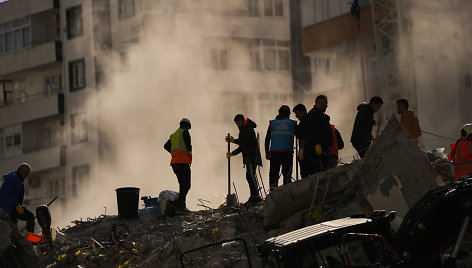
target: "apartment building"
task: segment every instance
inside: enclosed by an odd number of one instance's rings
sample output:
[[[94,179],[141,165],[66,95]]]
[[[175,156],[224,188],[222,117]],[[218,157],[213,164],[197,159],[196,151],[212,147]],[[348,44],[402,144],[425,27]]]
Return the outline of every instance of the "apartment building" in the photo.
[[[400,7],[402,32],[401,39],[402,48],[397,54],[402,65],[400,69],[402,77],[401,97],[408,98],[411,107],[418,115],[423,130],[444,136],[456,138],[461,125],[469,120],[466,116],[471,114],[470,106],[463,104],[464,96],[470,97],[470,68],[470,57],[466,57],[466,47],[470,42],[467,31],[468,20],[464,10],[471,10],[468,1],[455,1],[447,5],[438,1],[398,1],[402,3]],[[339,125],[346,140],[350,137],[357,104],[375,95],[382,96],[386,99],[380,63],[378,61],[372,17],[371,1],[359,1],[361,5],[360,32],[354,19],[350,13],[351,1],[343,0],[301,0],[301,26],[302,54],[310,58],[311,87],[307,88],[303,95],[306,100],[320,93],[326,94],[332,100],[328,109],[334,123]],[[425,149],[432,149],[440,147],[447,147],[450,141],[424,133],[420,140],[420,146]],[[394,41],[383,43],[384,49],[394,49]],[[377,11],[380,18],[386,15],[386,11],[380,7]],[[441,19],[431,15],[441,10]],[[349,146],[348,151],[353,152]]]
[[[22,161],[32,164],[33,172],[28,181],[27,199],[33,204],[44,203],[50,198],[57,195],[64,201],[81,193],[91,181],[100,179],[100,164],[108,158],[107,150],[109,146],[106,134],[100,131],[101,114],[106,113],[97,102],[106,78],[113,76],[108,65],[113,65],[112,70],[121,71],[129,67],[127,61],[129,50],[148,35],[177,36],[181,40],[186,38],[200,49],[193,63],[199,70],[198,77],[183,71],[177,74],[172,89],[185,95],[190,90],[184,80],[191,80],[194,101],[222,100],[209,103],[203,112],[211,115],[212,129],[220,131],[222,126],[233,125],[232,121],[235,111],[245,113],[259,122],[265,122],[274,117],[280,104],[292,103],[292,92],[290,28],[290,13],[289,0],[216,0],[194,1],[140,0],[10,0],[0,2],[0,100],[0,134],[1,148],[0,171],[4,173],[11,171]],[[209,144],[222,147],[226,146],[213,140]],[[137,88],[135,94],[141,94]]]

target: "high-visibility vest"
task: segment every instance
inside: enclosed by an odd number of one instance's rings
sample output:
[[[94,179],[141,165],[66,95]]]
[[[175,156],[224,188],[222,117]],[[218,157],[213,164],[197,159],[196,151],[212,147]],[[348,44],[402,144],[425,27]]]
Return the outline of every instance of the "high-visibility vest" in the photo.
[[[455,150],[454,159],[455,179],[457,179],[472,173],[472,142],[468,140],[464,139],[461,139],[457,144]]]
[[[293,153],[295,132],[296,121],[288,118],[283,119],[275,119],[270,121],[271,131],[271,141],[270,152],[274,153],[280,152],[289,153]]]
[[[176,132],[170,136],[171,144],[171,165],[179,163],[184,163],[191,164],[192,162],[192,154],[188,149],[183,139],[183,134],[184,130],[180,128],[178,128]]]
[[[335,128],[335,126],[331,124],[333,138],[333,142],[331,146],[329,148],[329,154],[334,156],[338,157],[338,153],[339,147],[337,138]]]

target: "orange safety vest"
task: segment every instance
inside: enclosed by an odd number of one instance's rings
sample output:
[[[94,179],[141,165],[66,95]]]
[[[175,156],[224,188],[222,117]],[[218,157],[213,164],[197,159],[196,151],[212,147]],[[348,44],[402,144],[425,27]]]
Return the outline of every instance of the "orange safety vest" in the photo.
[[[192,155],[191,151],[189,151],[183,139],[183,134],[184,130],[180,128],[175,132],[175,133],[170,136],[171,144],[171,160],[170,165],[181,163],[185,163],[190,164],[192,163]]]
[[[334,156],[338,157],[338,151],[339,149],[338,142],[335,130],[335,126],[331,124],[332,131],[333,137],[333,142],[331,146],[330,148],[329,146],[329,154]]]
[[[455,179],[458,179],[464,176],[468,175],[472,173],[472,142],[466,139],[462,139],[456,144],[453,158],[455,173]]]

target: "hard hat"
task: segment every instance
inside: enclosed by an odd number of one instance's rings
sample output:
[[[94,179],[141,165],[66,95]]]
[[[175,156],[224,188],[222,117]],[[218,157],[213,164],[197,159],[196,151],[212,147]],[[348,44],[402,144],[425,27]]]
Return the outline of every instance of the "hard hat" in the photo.
[[[181,123],[186,123],[190,125],[191,125],[190,120],[186,118],[182,118],[180,122]]]
[[[462,138],[466,138],[470,135],[472,135],[472,123],[468,123],[468,124],[463,125],[461,129],[461,136]]]

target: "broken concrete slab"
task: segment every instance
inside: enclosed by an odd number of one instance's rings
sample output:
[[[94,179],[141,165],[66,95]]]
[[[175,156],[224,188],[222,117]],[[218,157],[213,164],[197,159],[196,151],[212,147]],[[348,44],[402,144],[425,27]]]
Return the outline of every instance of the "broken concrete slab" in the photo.
[[[301,221],[299,213],[310,207],[315,190],[316,183],[319,179],[316,204],[320,205],[321,196],[326,192],[326,198],[321,209],[321,216],[318,220],[328,220],[336,218],[349,216],[363,211],[367,212],[372,209],[385,209],[398,210],[397,215],[402,219],[408,209],[416,203],[423,194],[443,181],[441,175],[434,170],[426,156],[410,138],[397,119],[392,117],[380,136],[373,144],[367,153],[366,158],[316,174],[311,178],[279,187],[270,193],[264,207],[264,224],[267,229],[281,228],[285,231],[292,230],[300,227]],[[303,224],[314,221],[305,219]]]

